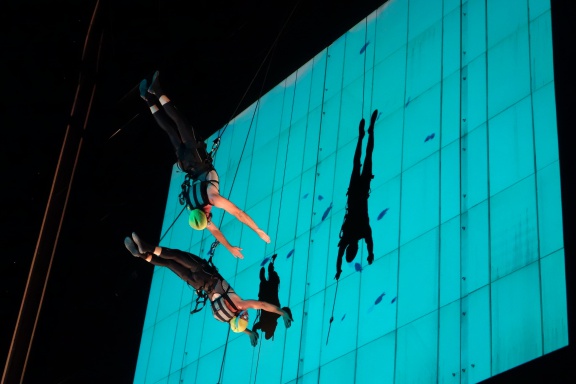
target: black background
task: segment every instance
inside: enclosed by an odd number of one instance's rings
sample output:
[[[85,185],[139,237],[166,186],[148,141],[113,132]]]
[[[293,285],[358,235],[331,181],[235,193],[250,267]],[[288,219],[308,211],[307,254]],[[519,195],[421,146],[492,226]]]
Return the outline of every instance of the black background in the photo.
[[[320,0],[227,2],[218,1],[100,0],[83,1],[61,0],[46,2],[37,0],[2,4],[0,15],[0,39],[2,72],[0,116],[2,188],[0,280],[0,362],[6,359],[67,126],[82,126],[84,121],[70,115],[79,82],[97,85],[82,139],[82,145],[35,335],[25,383],[130,383],[133,378],[153,267],[131,257],[123,247],[122,239],[134,229],[146,239],[159,240],[174,154],[164,133],[155,125],[136,88],[141,79],[160,69],[163,88],[205,138],[212,133],[378,7],[383,0]],[[552,1],[556,83],[569,299],[570,329],[574,330],[574,206],[573,105],[575,99],[573,2]],[[495,382],[536,379],[562,383],[574,378],[574,347],[566,348],[489,380]],[[87,106],[89,93],[80,94],[78,104]]]

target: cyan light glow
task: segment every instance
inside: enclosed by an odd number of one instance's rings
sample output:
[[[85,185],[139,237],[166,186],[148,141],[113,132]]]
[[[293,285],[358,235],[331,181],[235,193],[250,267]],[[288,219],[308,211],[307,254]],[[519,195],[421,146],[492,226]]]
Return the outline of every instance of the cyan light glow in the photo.
[[[214,163],[221,179],[221,193],[246,211],[273,239],[268,245],[230,215],[214,208],[214,220],[232,244],[242,246],[245,260],[236,260],[222,247],[217,248],[215,262],[221,273],[243,298],[258,298],[260,264],[265,258],[278,253],[275,267],[281,279],[279,297],[282,306],[290,306],[295,322],[287,331],[280,323],[273,338],[253,348],[245,335],[228,333],[228,327],[213,320],[209,308],[190,316],[195,300],[194,291],[167,269],[155,269],[134,383],[217,383],[275,383],[396,383],[477,382],[567,345],[568,339],[558,151],[554,91],[550,6],[547,0],[390,0],[233,120],[226,129]],[[368,203],[376,260],[369,266],[364,241],[353,263],[344,262],[336,293],[336,263],[359,122],[379,110],[374,133],[373,178]],[[182,209],[178,201],[183,174],[174,168],[165,215],[162,246],[186,250],[206,258],[213,240],[208,231],[198,232],[189,228],[185,214],[168,230]]]

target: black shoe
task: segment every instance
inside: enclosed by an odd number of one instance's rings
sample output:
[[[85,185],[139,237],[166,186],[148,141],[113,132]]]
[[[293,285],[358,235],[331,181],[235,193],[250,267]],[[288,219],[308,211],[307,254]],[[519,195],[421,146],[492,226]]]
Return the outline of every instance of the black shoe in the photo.
[[[142,240],[141,240],[135,232],[132,233],[132,238],[134,242],[137,246],[140,254],[153,253],[154,249],[153,247]]]
[[[159,97],[163,95],[163,92],[160,86],[159,79],[159,71],[156,71],[153,76],[152,80],[147,90],[147,92],[148,92],[154,95],[159,98]]]
[[[140,82],[139,87],[139,89],[140,97],[145,100],[147,100],[147,97],[148,83],[146,79],[144,79]]]
[[[125,246],[132,255],[136,257],[142,257],[142,255],[139,251],[136,245],[131,238],[127,237],[126,237],[124,241],[124,244]]]

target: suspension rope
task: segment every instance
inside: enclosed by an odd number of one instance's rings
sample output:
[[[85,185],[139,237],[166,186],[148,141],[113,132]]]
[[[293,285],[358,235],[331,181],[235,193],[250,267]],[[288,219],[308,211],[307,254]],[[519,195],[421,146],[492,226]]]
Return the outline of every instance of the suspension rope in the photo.
[[[368,43],[368,18],[365,18],[365,33],[364,46],[365,48],[363,52],[364,58],[363,66],[364,68],[363,79],[362,96],[361,117],[363,120],[364,112],[365,95],[366,79],[366,75],[367,51],[366,47]],[[328,335],[327,333],[326,346],[328,343],[331,329],[334,318],[334,314],[339,281],[339,277],[336,281],[336,288],[334,296],[332,312],[329,322]],[[348,202],[346,205],[346,213],[343,219],[342,226],[346,220],[346,218],[348,211]],[[342,232],[339,233],[342,235]]]
[[[230,122],[236,114],[240,106],[247,95],[250,89],[255,81],[263,66],[266,61],[276,47],[281,36],[300,3],[303,0],[299,0],[295,5],[284,23],[282,27],[268,51],[261,63],[254,76],[249,84],[240,101],[236,107],[229,120]],[[223,135],[229,124],[228,122],[222,129],[218,136],[218,140]],[[261,90],[260,97],[261,97],[262,92]]]
[[[329,325],[326,342],[326,345],[328,345],[329,338],[331,329],[332,323],[334,319],[334,315],[336,300],[337,293],[339,284],[339,280],[337,280],[336,283],[336,287],[335,291],[334,298],[333,306],[331,316],[329,321]]]

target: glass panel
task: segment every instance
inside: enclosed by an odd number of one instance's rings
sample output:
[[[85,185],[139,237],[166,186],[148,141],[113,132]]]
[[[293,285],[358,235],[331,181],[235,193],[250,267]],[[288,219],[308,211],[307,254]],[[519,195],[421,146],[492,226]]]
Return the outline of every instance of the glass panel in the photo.
[[[441,146],[443,147],[459,138],[460,134],[460,99],[461,95],[460,82],[460,71],[456,71],[446,78],[444,80],[442,84],[442,96]]]
[[[287,183],[299,177],[302,172],[302,161],[303,157],[302,146],[306,136],[306,119],[301,119],[301,120],[293,124],[290,129],[288,141],[288,150],[285,158],[278,159],[282,162],[285,162],[286,166],[283,176],[284,183]],[[271,162],[274,157],[272,155],[267,161]],[[271,178],[267,179],[259,179],[262,180],[270,180]]]
[[[195,382],[200,383],[214,383],[219,382],[220,369],[215,369],[214,362],[216,361],[221,362],[223,358],[224,354],[224,347],[220,347],[209,354],[200,359],[198,363],[196,378]]]
[[[489,122],[489,159],[490,195],[494,195],[502,190],[534,172],[533,134],[531,116],[530,101],[528,97],[497,116]]]
[[[333,384],[338,382],[349,383],[354,382],[355,372],[354,368],[356,361],[356,353],[355,351],[346,355],[321,367],[320,372],[319,383]]]
[[[461,315],[460,308],[460,301],[456,301],[440,309],[438,361],[438,383],[452,383],[459,382],[460,372],[460,319]]]
[[[315,56],[312,63],[312,72],[310,100],[310,104],[308,110],[311,111],[315,109],[320,107],[323,101],[324,97],[324,90],[325,76],[327,53],[327,48]]]
[[[403,170],[407,169],[436,151],[440,148],[440,109],[441,105],[440,96],[440,87],[436,86],[409,103],[405,109],[405,119],[403,143]]]
[[[486,96],[486,56],[482,53],[473,61],[467,65],[466,72],[462,74],[463,89],[462,102],[466,112],[462,114],[463,123],[466,127],[465,132],[469,132],[486,122],[486,105],[487,101]],[[466,90],[465,95],[463,90]]]
[[[345,278],[340,278],[338,290],[336,294],[336,286],[334,283],[325,290],[322,321],[324,325],[321,337],[321,348],[320,365],[324,365],[356,349],[357,347],[357,333],[360,325],[358,320],[360,295],[359,291],[361,273],[356,273]],[[330,324],[333,307],[334,305],[334,321]]]
[[[178,317],[178,313],[174,313],[174,314],[156,323],[154,330],[150,352],[149,360],[152,364],[149,365],[146,373],[146,380],[153,382],[168,376],[172,357],[172,351],[174,343],[174,339]]]
[[[343,75],[345,47],[346,37],[342,36],[328,47],[327,57],[326,76],[324,90],[324,102],[325,102],[331,99],[337,94],[341,92],[343,79]]]
[[[337,144],[338,132],[342,93],[339,93],[325,102],[322,111],[322,118],[320,132],[318,154],[318,161],[321,161],[335,152],[337,148]]]
[[[534,134],[536,154],[536,163],[537,169],[541,169],[559,158],[558,151],[558,138],[556,120],[556,111],[554,91],[554,83],[551,83],[534,92],[532,105],[534,122]]]
[[[544,336],[544,352],[545,354],[568,345],[568,327],[566,297],[566,280],[562,277],[566,276],[564,256],[564,251],[561,250],[541,260],[542,303],[542,312]]]
[[[361,294],[355,299],[360,301],[359,315],[358,345],[364,345],[396,329],[397,287],[398,259],[398,252],[393,252],[378,259],[370,266],[362,270],[361,286],[360,289]],[[335,322],[342,319],[335,316]]]
[[[460,298],[461,273],[460,260],[460,218],[457,217],[443,224],[440,229],[440,306],[443,306]]]
[[[400,175],[402,156],[402,140],[403,114],[402,110],[398,110],[397,112],[387,117],[381,117],[376,125],[374,136],[374,148],[379,150],[374,151],[372,156],[373,164],[380,164],[373,167],[374,178],[371,183],[371,187],[373,190],[392,179]]]
[[[460,213],[460,167],[460,143],[456,141],[441,150],[441,160],[440,169],[441,173],[440,186],[440,191],[441,223],[454,217]]]
[[[373,96],[375,108],[377,108],[382,117],[386,117],[393,113],[402,112],[401,108],[404,107],[406,74],[406,49],[405,47],[398,50],[392,54],[375,66],[373,86],[374,92]],[[401,124],[398,129],[401,129]]]
[[[138,355],[138,359],[135,372],[134,379],[134,383],[146,383],[147,372],[150,364],[150,359],[149,361],[154,332],[154,327],[150,327],[152,328],[145,329],[142,333]],[[145,318],[148,319],[148,316]]]
[[[538,236],[535,185],[534,177],[531,176],[493,197],[490,206],[491,224],[490,228],[491,260],[491,277],[493,281],[523,267],[538,258]]]
[[[279,134],[281,112],[282,110],[284,98],[284,87],[278,85],[261,98],[257,118],[257,133],[255,137],[255,141],[254,146],[256,150],[255,154],[266,147],[271,140],[275,140],[277,145],[277,138]],[[217,160],[221,156],[228,156],[228,148],[222,147],[222,140],[220,146],[217,152]]]
[[[479,203],[487,198],[488,190],[488,171],[487,144],[486,125],[482,126],[462,138],[462,157],[461,170],[462,196],[461,203],[463,212]]]
[[[487,36],[489,49],[505,38],[514,33],[528,23],[528,5],[526,0],[508,0],[504,2],[496,0],[487,0]]]
[[[462,283],[461,288],[461,295],[465,295],[489,283],[489,232],[490,224],[488,214],[488,203],[485,201],[461,215],[460,229],[461,237],[461,279]]]
[[[534,359],[542,354],[542,340],[541,303],[539,299],[540,294],[539,271],[538,263],[533,263],[495,282],[492,285],[492,339],[493,347],[492,356],[493,374],[503,372],[524,362]]]
[[[529,8],[530,20],[532,20],[540,15],[544,12],[550,10],[550,0],[528,0]]]
[[[398,329],[396,359],[395,382],[402,383],[429,383],[436,382],[437,378],[438,342],[438,313],[434,312]],[[418,366],[418,370],[413,368]]]
[[[442,77],[444,78],[449,75],[460,69],[461,49],[461,35],[460,31],[461,27],[461,14],[459,6],[455,10],[453,5],[448,5],[445,1],[444,8],[450,7],[454,8],[449,14],[444,17],[443,24],[442,70],[443,74]]]
[[[561,197],[560,178],[559,163],[555,162],[537,173],[538,218],[538,227],[540,239],[540,256],[545,256],[564,247],[563,238]]]
[[[401,214],[400,232],[401,244],[404,244],[437,225],[439,221],[439,157],[437,152],[405,172],[402,181]]]
[[[408,2],[404,1],[388,1],[385,5],[379,8],[376,28],[375,59],[375,64],[379,63],[388,56],[402,47],[406,47],[407,39],[408,17]]]
[[[292,124],[300,121],[305,118],[308,111],[310,101],[312,77],[312,62],[308,62],[296,72],[295,81],[296,81],[295,85],[296,89],[292,109],[291,118]]]
[[[303,326],[305,321],[307,321],[307,315],[304,315],[303,303],[291,306],[292,313],[295,321],[293,322],[291,327],[288,331],[290,336],[285,338],[284,355],[290,358],[285,358],[282,367],[282,382],[288,382],[297,378],[299,374],[301,374],[303,367],[302,360],[304,357],[303,351],[301,347],[303,340],[305,343],[306,339],[302,340],[303,335]]]
[[[398,295],[399,299],[398,310],[398,326],[404,325],[420,317],[429,313],[438,308],[438,303],[439,257],[438,253],[439,247],[439,233],[437,228],[425,234],[401,247],[399,257],[399,282]]]
[[[467,0],[462,6],[462,47],[463,53],[462,57],[463,65],[465,65],[476,59],[480,55],[486,53],[486,5],[485,0]]]
[[[551,20],[550,10],[539,17],[530,23],[530,45],[531,67],[532,89],[536,90],[554,80],[553,71],[552,37]]]
[[[398,248],[398,234],[400,222],[400,177],[396,177],[377,189],[372,189],[372,199],[369,200],[369,210],[370,224],[374,239],[378,239],[374,243],[374,254],[376,259],[381,256]]]
[[[343,79],[343,83],[342,87],[344,88],[350,83],[363,78],[369,62],[373,62],[373,42],[367,37],[366,19],[363,19],[344,35],[345,37],[345,45]]]
[[[306,374],[317,369],[320,362],[320,353],[322,346],[326,342],[322,338],[324,303],[325,297],[323,292],[310,297],[305,304],[304,316],[302,319],[302,330],[300,350],[300,359],[303,366],[302,373]]]
[[[442,23],[439,21],[409,42],[408,49],[406,87],[406,103],[417,98],[423,93],[442,79]],[[426,2],[440,5],[440,2]]]
[[[529,53],[528,44],[529,40],[527,27],[523,27],[493,47],[488,52],[488,108],[489,118],[493,117],[529,94],[530,90],[530,76]]]
[[[358,349],[357,353],[356,374],[356,383],[390,383],[394,382],[394,369],[395,359],[396,333],[392,332]]]
[[[410,0],[409,2],[409,38],[411,40],[422,33],[436,22],[442,18],[442,2],[435,2],[424,0]]]
[[[483,380],[491,376],[491,345],[490,340],[491,333],[490,329],[491,325],[490,320],[490,291],[489,287],[484,287],[462,298],[461,315],[461,380],[475,383]]]

